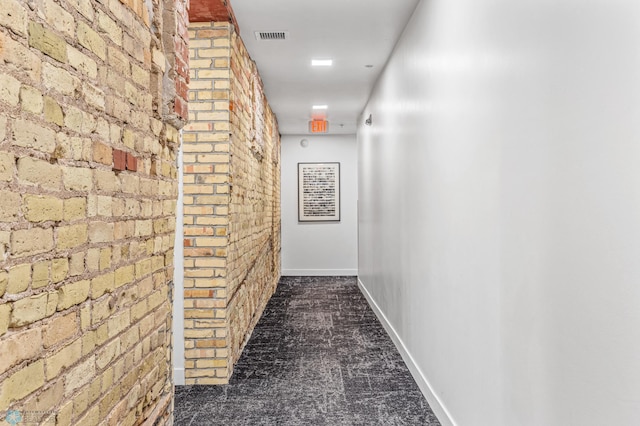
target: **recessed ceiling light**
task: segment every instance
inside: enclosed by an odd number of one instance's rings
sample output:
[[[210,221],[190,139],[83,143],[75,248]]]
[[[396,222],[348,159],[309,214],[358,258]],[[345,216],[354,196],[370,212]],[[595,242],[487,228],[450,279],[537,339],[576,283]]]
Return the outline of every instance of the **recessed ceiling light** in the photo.
[[[332,66],[333,62],[331,59],[312,59],[311,64],[313,66]]]
[[[313,110],[326,110],[328,109],[328,105],[313,105]]]

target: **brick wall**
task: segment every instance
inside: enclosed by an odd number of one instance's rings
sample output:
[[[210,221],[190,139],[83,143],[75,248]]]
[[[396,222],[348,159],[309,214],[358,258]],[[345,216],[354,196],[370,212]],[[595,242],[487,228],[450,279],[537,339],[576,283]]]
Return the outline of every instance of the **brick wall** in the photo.
[[[232,185],[230,207],[230,231],[228,261],[228,275],[230,355],[232,364],[236,362],[250,334],[260,317],[280,278],[280,138],[276,118],[268,104],[256,65],[250,58],[239,35],[232,30],[231,39],[231,102],[233,106],[231,114],[231,167]]]
[[[190,28],[190,88],[189,99],[190,119],[184,134],[185,204],[185,374],[187,384],[218,384],[228,382],[233,366],[274,289],[280,275],[279,153],[280,144],[276,121],[264,97],[255,65],[250,59],[232,24],[222,23],[191,23]]]
[[[154,0],[38,0],[34,2],[3,0],[0,10],[0,198],[0,340],[0,419],[9,410],[19,410],[24,422],[66,425],[118,424],[171,423],[172,387],[170,376],[170,304],[177,183],[175,163],[181,119],[164,114],[161,105],[166,97],[164,83],[175,71],[165,58],[174,54],[158,36],[164,25],[175,27],[182,15],[164,9],[165,3]],[[180,0],[176,11],[187,6]]]

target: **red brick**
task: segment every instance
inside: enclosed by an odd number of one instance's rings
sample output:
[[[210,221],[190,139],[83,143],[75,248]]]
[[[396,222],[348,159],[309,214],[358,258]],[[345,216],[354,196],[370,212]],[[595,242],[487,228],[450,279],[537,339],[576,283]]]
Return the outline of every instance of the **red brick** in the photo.
[[[231,22],[231,5],[222,0],[190,0],[189,18],[190,22]]]
[[[186,120],[188,117],[188,105],[186,101],[178,97],[175,98],[174,107],[174,111],[182,118]]]
[[[113,169],[121,171],[125,170],[126,166],[126,154],[124,151],[115,149],[113,151]]]
[[[183,99],[187,99],[188,95],[188,88],[186,84],[182,81],[178,80],[176,80],[176,92],[179,97]]]
[[[179,57],[176,57],[176,72],[185,79],[185,80],[188,84],[190,80],[189,72],[189,68],[187,64],[187,60]]]
[[[133,172],[137,171],[137,158],[133,155],[127,152],[126,157],[126,169]]]

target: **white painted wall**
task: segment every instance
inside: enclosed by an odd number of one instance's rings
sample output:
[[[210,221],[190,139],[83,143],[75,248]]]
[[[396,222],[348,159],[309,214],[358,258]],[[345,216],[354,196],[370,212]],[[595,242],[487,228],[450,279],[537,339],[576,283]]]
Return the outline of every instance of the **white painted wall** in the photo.
[[[184,168],[183,163],[183,151],[181,145],[179,150],[177,162],[178,168],[179,193],[176,208],[176,230],[174,252],[174,276],[173,313],[172,329],[173,333],[172,344],[173,381],[175,385],[185,385],[184,330],[184,232],[183,214],[184,210],[183,201],[184,196],[183,185],[184,180],[183,177]]]
[[[422,0],[377,85],[363,114],[373,114],[373,126],[361,126],[358,133],[360,218],[359,271],[361,282],[404,351],[424,390],[445,424],[506,426],[639,425],[640,416],[640,2],[617,0]]]
[[[357,275],[357,148],[355,135],[315,136],[302,136],[288,135],[282,137],[281,171],[282,183],[281,187],[282,229],[282,275]],[[340,162],[341,186],[341,221],[320,223],[298,222],[297,208],[297,166],[298,162]],[[310,142],[307,148],[300,147],[301,139],[306,139]]]

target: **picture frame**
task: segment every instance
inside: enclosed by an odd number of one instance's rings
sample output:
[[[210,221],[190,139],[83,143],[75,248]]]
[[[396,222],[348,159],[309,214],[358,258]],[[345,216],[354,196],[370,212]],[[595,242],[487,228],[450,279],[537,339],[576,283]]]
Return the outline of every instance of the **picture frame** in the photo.
[[[323,163],[298,163],[298,222],[340,222],[340,162],[325,162]]]

